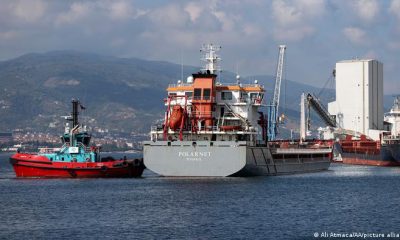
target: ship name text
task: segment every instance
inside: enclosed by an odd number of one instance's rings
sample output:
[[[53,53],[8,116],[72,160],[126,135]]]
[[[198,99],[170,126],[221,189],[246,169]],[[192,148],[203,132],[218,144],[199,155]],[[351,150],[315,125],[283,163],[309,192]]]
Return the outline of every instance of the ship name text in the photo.
[[[180,152],[179,151],[178,156],[183,157],[209,157],[211,156],[211,152]]]
[[[211,156],[211,152],[179,152],[178,155],[180,157],[185,157],[187,161],[202,161],[202,157],[207,158]]]

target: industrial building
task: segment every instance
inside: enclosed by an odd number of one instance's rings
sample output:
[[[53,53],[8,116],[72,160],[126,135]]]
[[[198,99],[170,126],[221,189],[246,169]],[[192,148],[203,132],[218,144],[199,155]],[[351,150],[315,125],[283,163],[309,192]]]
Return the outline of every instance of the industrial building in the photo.
[[[379,130],[383,130],[384,115],[383,100],[383,64],[376,60],[369,59],[363,60],[358,59],[354,60],[349,60],[341,61],[336,63],[336,101],[328,103],[328,109],[329,113],[336,116],[336,121],[339,128],[345,129],[366,135],[373,139],[378,140],[380,132]]]

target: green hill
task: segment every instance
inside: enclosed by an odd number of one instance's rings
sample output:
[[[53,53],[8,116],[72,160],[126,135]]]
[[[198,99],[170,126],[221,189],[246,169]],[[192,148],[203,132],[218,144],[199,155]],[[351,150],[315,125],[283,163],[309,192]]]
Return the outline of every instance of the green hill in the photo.
[[[159,61],[149,61],[132,58],[121,58],[71,51],[56,51],[40,54],[27,54],[11,60],[0,62],[0,131],[9,131],[17,128],[59,133],[62,129],[63,120],[60,116],[69,114],[71,98],[79,98],[87,110],[82,113],[83,121],[92,127],[97,127],[117,133],[129,133],[133,132],[144,133],[148,132],[152,124],[163,117],[164,108],[163,101],[166,95],[165,90],[169,83],[173,83],[182,78],[180,65]],[[315,93],[321,92],[319,88],[287,80],[282,82],[281,112],[285,113],[293,124],[298,122],[299,116],[299,103],[300,95],[303,91]],[[270,99],[273,90],[274,80],[273,76],[253,76],[242,78],[243,83],[251,82],[256,79],[266,86],[267,93],[266,98]],[[228,72],[221,72],[221,82],[235,82],[235,74]],[[321,97],[324,103],[334,100],[334,91],[328,88]],[[200,70],[197,67],[183,66],[184,77]]]

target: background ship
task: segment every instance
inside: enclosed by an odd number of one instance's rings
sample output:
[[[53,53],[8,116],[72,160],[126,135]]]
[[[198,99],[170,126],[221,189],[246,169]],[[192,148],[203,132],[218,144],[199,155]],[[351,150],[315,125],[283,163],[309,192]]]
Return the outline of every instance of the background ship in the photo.
[[[336,139],[333,161],[348,164],[383,166],[400,166],[400,97],[396,97],[394,104],[390,112],[385,115],[383,113],[383,64],[376,60],[369,59],[363,60],[351,60],[341,61],[336,64],[335,74],[336,80],[336,101],[328,103],[329,117],[336,120],[329,124],[327,128],[322,130],[324,139]]]
[[[386,114],[385,118],[385,122],[390,123],[391,131],[383,131],[379,140],[373,140],[362,134],[359,137],[348,134],[344,135],[344,139],[339,140],[338,144],[335,145],[335,149],[336,155],[335,159],[336,161],[348,164],[384,166],[400,166],[400,136],[399,132],[400,122],[400,97],[397,97],[392,108],[389,113]]]
[[[186,82],[180,81],[176,84],[172,84],[167,88],[168,96],[165,100],[166,111],[163,124],[152,127],[151,132],[151,141],[144,141],[144,160],[146,167],[158,174],[165,176],[199,176],[203,177],[222,176],[245,176],[285,174],[325,170],[329,168],[332,150],[330,142],[322,141],[276,141],[277,124],[283,118],[278,115],[280,88],[284,63],[284,55],[286,46],[280,46],[274,94],[268,109],[268,117],[259,109],[265,106],[265,89],[255,80],[253,84],[244,84],[240,82],[240,75],[236,79],[236,83],[226,84],[219,82],[216,73],[220,69],[217,63],[220,59],[216,52],[221,48],[211,44],[203,46],[203,59],[206,63],[202,71],[188,77]]]
[[[71,128],[67,122],[65,132],[61,138],[63,144],[61,148],[53,149],[44,149],[40,152],[35,154],[29,153],[17,153],[11,156],[10,161],[17,177],[74,178],[87,178],[110,177],[139,177],[143,174],[144,167],[142,159],[132,159],[114,160],[112,157],[100,158],[100,148],[94,146],[90,147],[91,135],[86,131],[86,127],[81,126],[78,121],[78,107],[83,108],[78,100],[72,100],[72,106],[73,110],[71,116],[67,116],[66,119],[72,122]]]

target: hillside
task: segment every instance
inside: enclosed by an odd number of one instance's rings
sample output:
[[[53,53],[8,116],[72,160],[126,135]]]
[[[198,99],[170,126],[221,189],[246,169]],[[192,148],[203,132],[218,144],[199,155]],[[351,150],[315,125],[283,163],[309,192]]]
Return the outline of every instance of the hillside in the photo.
[[[91,54],[67,51],[60,51],[43,54],[28,54],[15,59],[0,63],[0,82],[2,86],[0,94],[0,131],[5,131],[17,128],[31,127],[35,129],[46,130],[52,121],[57,129],[62,121],[59,116],[67,114],[70,109],[70,99],[79,98],[87,108],[83,116],[92,119],[91,124],[97,126],[120,132],[130,132],[149,127],[149,120],[161,117],[162,104],[160,104],[165,94],[164,90],[168,83],[176,80],[180,74],[180,66],[164,62],[152,62],[136,59],[126,59],[102,56]],[[194,72],[194,68],[186,67],[185,68]]]
[[[59,133],[62,128],[63,119],[59,117],[70,113],[70,99],[77,98],[87,107],[82,115],[84,122],[93,127],[105,128],[115,133],[148,132],[151,125],[163,116],[163,106],[162,101],[165,96],[165,89],[169,83],[173,83],[181,78],[181,65],[158,61],[149,61],[132,58],[121,58],[71,51],[56,51],[42,54],[27,54],[15,59],[0,62],[0,83],[2,87],[0,91],[0,131],[10,131],[17,128]],[[281,112],[285,113],[292,124],[297,124],[299,116],[299,103],[300,95],[303,91],[315,93],[321,92],[318,88],[288,80],[282,82]],[[274,82],[273,76],[252,76],[243,78],[242,83],[251,82],[255,79],[266,86],[268,100],[272,93]],[[334,100],[334,91],[328,88],[320,97],[324,103]],[[235,82],[234,73],[222,72],[221,82]],[[200,70],[196,67],[183,66],[184,77]],[[315,118],[316,123],[320,122]]]

